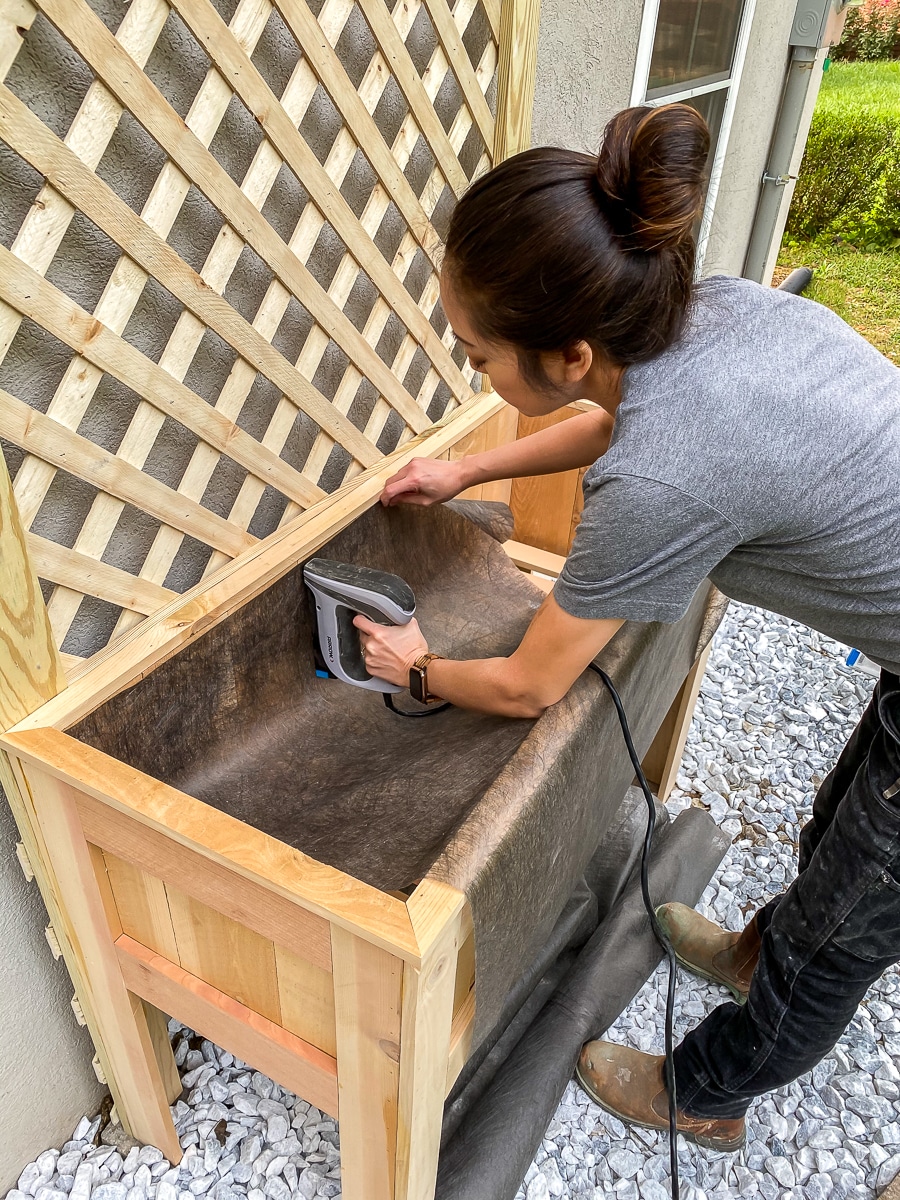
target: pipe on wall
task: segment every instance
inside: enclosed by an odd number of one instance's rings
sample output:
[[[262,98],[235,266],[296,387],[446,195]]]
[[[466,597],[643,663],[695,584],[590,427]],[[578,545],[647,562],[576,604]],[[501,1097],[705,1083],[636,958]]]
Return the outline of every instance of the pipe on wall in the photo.
[[[792,171],[799,145],[805,146],[811,112],[821,78],[820,50],[809,47],[793,46],[773,136],[767,168],[762,178],[762,188],[752,229],[743,272],[744,277],[766,284],[771,273],[773,252],[777,253],[776,240],[780,242],[796,175]]]

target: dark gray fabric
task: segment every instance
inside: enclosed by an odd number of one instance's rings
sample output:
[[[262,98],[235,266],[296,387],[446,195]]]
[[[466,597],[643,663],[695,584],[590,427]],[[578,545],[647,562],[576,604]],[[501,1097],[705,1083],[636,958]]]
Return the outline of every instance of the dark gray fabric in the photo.
[[[890,671],[900,672],[900,371],[830,310],[803,298],[747,281],[716,277],[698,285],[695,309],[685,338],[654,360],[627,368],[609,450],[584,476],[585,506],[571,555],[554,592],[560,605],[575,616],[671,621],[683,615],[696,588],[708,576],[729,597],[785,614],[862,651]]]
[[[634,876],[618,903],[579,954],[572,967],[507,1058],[494,1079],[471,1108],[441,1152],[436,1200],[513,1200],[572,1073],[583,1043],[600,1036],[624,1009],[661,959],[662,953],[653,936],[640,895],[639,880]],[[673,899],[694,906],[730,844],[707,813],[692,808],[658,831],[650,864],[651,894],[654,904]]]
[[[476,936],[476,1044],[496,1024],[510,989],[538,955],[616,811],[633,777],[613,709],[599,679],[589,674],[537,722],[489,717],[454,709],[421,721],[405,721],[386,710],[379,695],[314,676],[310,611],[298,566],[130,689],[113,698],[70,731],[76,736],[311,855],[385,891],[409,886],[427,873],[463,889],[471,902]],[[490,536],[448,509],[374,507],[319,551],[323,557],[398,573],[414,589],[421,623],[433,650],[460,657],[503,655],[514,649],[543,597]],[[701,591],[681,623],[624,626],[600,659],[622,693],[640,753],[644,753],[720,610]]]

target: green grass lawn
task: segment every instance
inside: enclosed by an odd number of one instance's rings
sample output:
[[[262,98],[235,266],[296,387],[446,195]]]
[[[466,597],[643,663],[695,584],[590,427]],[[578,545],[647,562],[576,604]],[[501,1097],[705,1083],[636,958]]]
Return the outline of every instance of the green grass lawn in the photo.
[[[868,144],[866,132],[887,126],[889,139],[892,130],[900,128],[900,61],[882,62],[836,62],[824,76],[796,197],[799,213],[820,215],[825,228],[831,224],[830,209],[852,211],[867,189],[878,148]],[[793,266],[810,266],[816,274],[805,294],[835,310],[894,362],[900,365],[900,249],[858,249],[824,232],[815,241],[798,243],[786,237],[779,259],[778,282]],[[896,202],[893,186],[883,195],[890,210]],[[881,209],[882,218],[896,225],[896,216]]]
[[[845,111],[849,107],[866,110],[867,115],[887,114],[900,117],[900,61],[880,62],[834,62],[823,76],[821,89],[817,101],[817,110]]]
[[[831,308],[866,337],[888,358],[900,366],[900,253],[893,251],[866,253],[842,246],[828,247],[813,243],[803,246],[792,245],[783,247],[779,259],[779,278],[796,266],[808,266],[815,271],[813,282],[804,294]]]

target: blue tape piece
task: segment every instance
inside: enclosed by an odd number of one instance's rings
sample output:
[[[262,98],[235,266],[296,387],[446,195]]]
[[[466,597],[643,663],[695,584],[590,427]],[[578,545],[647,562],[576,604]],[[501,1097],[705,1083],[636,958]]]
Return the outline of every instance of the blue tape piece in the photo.
[[[329,672],[318,669],[316,669],[315,673],[317,678],[328,679],[332,678]]]

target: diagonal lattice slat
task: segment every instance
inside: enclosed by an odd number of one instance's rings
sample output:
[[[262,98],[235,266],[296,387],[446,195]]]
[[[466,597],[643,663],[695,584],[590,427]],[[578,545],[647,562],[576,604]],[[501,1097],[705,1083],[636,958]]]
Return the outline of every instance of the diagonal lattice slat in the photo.
[[[383,0],[327,0],[315,17],[303,0],[239,0],[227,25],[209,0],[133,0],[115,33],[101,17],[104,0],[8,0],[0,5],[0,139],[42,179],[29,212],[0,252],[0,383],[7,368],[16,385],[0,392],[0,436],[24,452],[14,476],[16,497],[39,574],[53,586],[49,608],[55,636],[69,651],[91,652],[275,528],[294,518],[471,395],[472,368],[460,360],[439,305],[438,274],[446,203],[493,161],[494,119],[486,99],[497,71],[497,0],[412,0],[389,9]],[[18,54],[32,35],[47,39],[50,26],[82,63],[83,97],[65,129],[39,115],[19,89]],[[136,198],[106,167],[120,140],[132,136],[123,121],[136,121],[156,177]],[[73,239],[84,236],[85,218],[113,253],[103,285],[85,298],[71,261]],[[22,356],[42,329],[52,363],[40,391],[21,385]],[[120,613],[98,636],[86,638],[78,616],[88,595]],[[173,46],[196,84],[183,96],[160,64]],[[417,59],[406,42],[417,28]],[[151,313],[152,339],[140,327]]]

